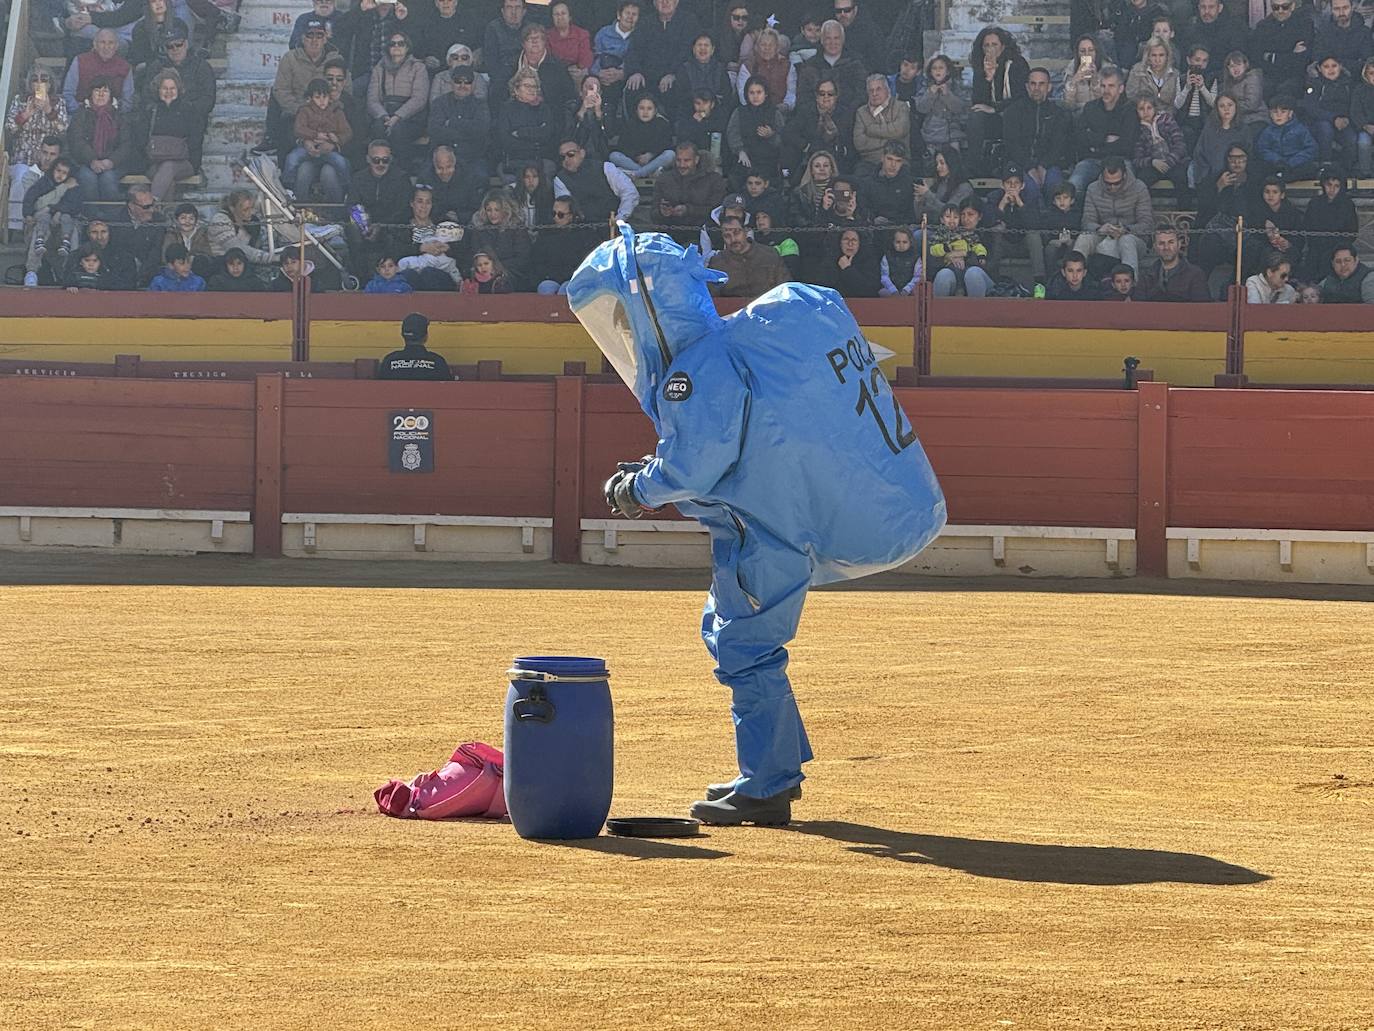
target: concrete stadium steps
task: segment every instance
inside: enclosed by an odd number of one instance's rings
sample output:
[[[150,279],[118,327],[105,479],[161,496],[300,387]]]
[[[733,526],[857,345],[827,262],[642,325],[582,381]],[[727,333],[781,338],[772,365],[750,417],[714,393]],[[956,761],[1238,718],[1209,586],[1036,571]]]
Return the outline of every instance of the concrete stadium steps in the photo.
[[[973,40],[982,29],[991,24],[1001,25],[1012,33],[1026,58],[1034,65],[1048,59],[1064,60],[1069,51],[1069,20],[1070,4],[1065,0],[952,0],[947,9],[948,28],[941,31],[926,31],[922,39],[926,60],[942,52],[963,66],[968,60]],[[969,81],[970,70],[965,70],[965,82]]]
[[[263,140],[268,102],[278,63],[288,49],[290,30],[305,7],[268,0],[243,0],[239,10],[243,20],[238,32],[222,39],[225,52],[224,71],[219,82],[217,100],[207,131],[202,168],[204,185],[183,192],[185,199],[210,208],[218,205],[227,191],[249,184],[241,171],[251,149]]]

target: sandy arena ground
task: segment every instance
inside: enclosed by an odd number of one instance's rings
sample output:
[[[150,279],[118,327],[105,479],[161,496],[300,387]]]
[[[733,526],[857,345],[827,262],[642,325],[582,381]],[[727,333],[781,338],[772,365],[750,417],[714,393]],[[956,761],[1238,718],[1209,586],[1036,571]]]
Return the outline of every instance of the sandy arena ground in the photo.
[[[566,652],[606,656],[615,671],[618,815],[677,813],[734,763],[725,700],[695,631],[705,575],[591,570],[1,556],[0,712],[0,1027],[133,1029],[740,1028],[1374,1028],[1374,734],[1370,592],[1125,583],[880,582],[870,589],[814,593],[793,652],[792,674],[817,754],[791,830],[719,829],[691,842],[525,843],[505,824],[426,824],[379,817],[370,792],[388,777],[432,768],[466,738],[501,742],[502,673],[515,653]]]

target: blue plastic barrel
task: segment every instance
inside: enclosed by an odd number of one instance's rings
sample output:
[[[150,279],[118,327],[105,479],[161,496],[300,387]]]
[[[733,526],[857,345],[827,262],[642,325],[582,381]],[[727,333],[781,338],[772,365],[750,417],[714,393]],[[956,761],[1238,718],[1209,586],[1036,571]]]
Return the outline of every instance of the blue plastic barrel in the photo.
[[[598,836],[610,810],[613,788],[613,709],[605,661],[598,658],[563,656],[529,656],[517,658],[511,671],[505,711],[505,794],[510,817],[519,836],[529,839],[578,839]]]

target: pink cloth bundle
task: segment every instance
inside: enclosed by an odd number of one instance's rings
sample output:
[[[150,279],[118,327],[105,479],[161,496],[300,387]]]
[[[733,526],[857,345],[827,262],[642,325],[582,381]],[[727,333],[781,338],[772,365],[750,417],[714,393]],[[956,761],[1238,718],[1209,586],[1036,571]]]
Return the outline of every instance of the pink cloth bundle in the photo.
[[[482,742],[467,742],[457,747],[447,764],[432,772],[418,774],[408,783],[393,779],[373,792],[380,812],[394,817],[436,820],[466,817],[497,819],[507,816],[503,783],[503,752]]]

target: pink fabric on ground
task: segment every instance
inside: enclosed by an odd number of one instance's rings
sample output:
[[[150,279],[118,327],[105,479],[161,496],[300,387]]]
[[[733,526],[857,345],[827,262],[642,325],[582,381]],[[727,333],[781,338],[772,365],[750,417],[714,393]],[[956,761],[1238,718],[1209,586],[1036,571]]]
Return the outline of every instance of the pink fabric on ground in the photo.
[[[431,772],[418,774],[408,783],[393,779],[373,792],[379,811],[394,817],[438,820],[466,817],[501,818],[506,815],[503,782],[504,757],[500,750],[481,742],[468,742],[458,746],[445,766]]]

